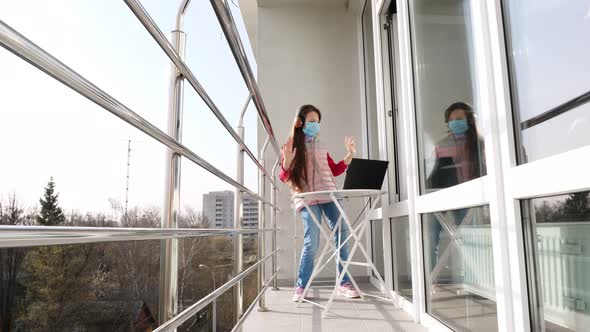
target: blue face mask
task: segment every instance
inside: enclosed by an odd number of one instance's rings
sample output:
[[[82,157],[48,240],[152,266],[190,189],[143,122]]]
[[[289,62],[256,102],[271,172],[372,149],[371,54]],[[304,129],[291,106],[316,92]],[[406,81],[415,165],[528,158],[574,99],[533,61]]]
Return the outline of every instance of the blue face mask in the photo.
[[[303,129],[304,134],[308,137],[314,137],[318,134],[320,130],[320,126],[318,122],[306,122]]]
[[[469,124],[468,124],[467,120],[463,119],[464,120],[452,120],[448,122],[448,126],[451,132],[455,135],[462,135],[466,133],[469,128]]]

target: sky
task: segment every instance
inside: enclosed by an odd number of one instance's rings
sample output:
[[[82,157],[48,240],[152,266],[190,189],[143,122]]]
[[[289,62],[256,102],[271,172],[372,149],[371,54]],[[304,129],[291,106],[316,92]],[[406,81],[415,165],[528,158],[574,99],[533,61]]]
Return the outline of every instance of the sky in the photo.
[[[588,60],[590,56],[590,43],[582,42],[590,32],[590,8],[587,1],[582,0],[568,1],[566,5],[563,1],[555,0],[538,1],[534,0],[509,1],[508,11],[511,25],[512,55],[518,100],[517,101],[521,121],[525,121],[541,114],[559,105],[588,92],[590,84]],[[535,160],[554,155],[561,152],[590,144],[590,105],[586,104],[531,128],[523,131],[523,143],[529,160]],[[549,22],[559,22],[559,24],[549,24]]]
[[[110,211],[109,198],[123,202],[125,198],[128,144],[131,139],[129,206],[161,207],[164,195],[164,147],[150,138],[56,81],[6,50],[0,49],[0,199],[14,193],[25,207],[35,207],[50,177],[55,178],[62,208],[82,211]],[[161,129],[166,131],[170,62],[122,0],[28,0],[1,0],[0,19]],[[521,120],[528,119],[587,90],[589,80],[585,74],[590,48],[579,39],[590,27],[590,13],[584,1],[572,2],[572,6],[562,6],[559,1],[539,2],[528,0],[511,6],[513,50],[518,86]],[[186,62],[230,123],[235,125],[248,92],[209,2],[193,1],[186,17],[187,47]],[[190,86],[185,84],[183,143],[199,155],[230,176],[235,177],[236,144]],[[553,155],[588,143],[589,113],[587,105],[523,132],[523,142],[531,160]],[[181,206],[201,209],[203,193],[215,190],[233,190],[230,186],[187,160],[182,164]],[[179,1],[142,0],[143,5],[166,36],[173,28]],[[252,104],[246,116],[246,143],[256,155],[256,113]],[[239,9],[230,5],[255,73],[256,69]],[[246,157],[246,187],[257,189],[256,168]],[[545,23],[553,16],[563,23],[556,27]],[[573,35],[562,31],[578,31]],[[553,61],[556,57],[568,61]]]
[[[129,206],[161,208],[164,196],[164,182],[165,148],[154,140],[40,71],[3,48],[0,48],[0,187],[3,199],[14,193],[26,208],[35,207],[50,177],[54,177],[62,206],[67,211],[110,213],[109,199],[125,201],[128,150],[128,141],[131,140],[129,195]],[[170,61],[122,0],[66,0],[42,1],[1,0],[0,5],[0,19],[137,113],[165,132],[167,126]],[[186,62],[230,124],[235,127],[247,95],[247,90],[209,1],[193,1],[184,21],[187,38]],[[185,84],[183,144],[233,178],[236,173],[236,143],[214,116],[189,84]],[[182,164],[181,206],[201,210],[203,193],[215,190],[234,190],[231,186],[186,159]],[[174,26],[179,1],[141,0],[143,5],[163,32],[169,36]],[[256,134],[257,118],[255,108],[250,104],[245,121],[247,146],[257,155]],[[231,6],[254,72],[256,68],[239,9]],[[246,157],[245,171],[247,188],[257,191],[257,175],[255,165]]]

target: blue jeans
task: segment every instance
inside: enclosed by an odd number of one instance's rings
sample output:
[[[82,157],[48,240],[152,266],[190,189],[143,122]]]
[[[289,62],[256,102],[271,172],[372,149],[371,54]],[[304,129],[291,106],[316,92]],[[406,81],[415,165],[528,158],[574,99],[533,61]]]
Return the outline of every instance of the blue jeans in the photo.
[[[297,287],[305,287],[313,271],[314,261],[319,242],[320,231],[318,227],[314,222],[307,208],[301,209],[301,216],[304,228],[304,240],[298,274]],[[322,211],[329,223],[330,229],[334,228],[340,217],[340,213],[334,202],[329,202],[310,206],[311,211],[319,222],[322,223]],[[340,249],[340,257],[341,261],[346,261],[349,255],[348,242]],[[348,230],[344,221],[341,221],[340,236],[342,242],[344,242],[348,236]],[[347,272],[342,280],[342,284],[350,281],[349,277]],[[334,233],[334,239],[335,245],[338,246],[338,233]],[[339,264],[339,272],[341,273],[343,268],[342,264]]]

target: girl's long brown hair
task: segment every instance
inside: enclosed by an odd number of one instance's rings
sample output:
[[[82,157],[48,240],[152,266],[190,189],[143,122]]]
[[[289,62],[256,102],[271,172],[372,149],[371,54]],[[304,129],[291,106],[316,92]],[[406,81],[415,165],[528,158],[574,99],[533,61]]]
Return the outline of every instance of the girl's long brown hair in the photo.
[[[311,112],[317,113],[321,123],[321,112],[315,106],[307,104],[300,107],[298,113],[298,120],[296,125],[292,129],[291,136],[293,139],[293,147],[297,151],[293,161],[291,164],[289,169],[291,174],[290,177],[291,185],[298,191],[302,191],[307,183],[307,154],[305,140],[305,135],[303,132],[303,128],[306,115]]]

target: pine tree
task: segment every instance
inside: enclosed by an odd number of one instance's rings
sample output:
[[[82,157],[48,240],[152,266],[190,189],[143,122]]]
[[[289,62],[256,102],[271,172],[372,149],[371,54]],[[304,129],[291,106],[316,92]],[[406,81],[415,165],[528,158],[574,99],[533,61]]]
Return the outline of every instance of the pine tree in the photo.
[[[61,208],[58,205],[58,195],[55,191],[55,183],[52,176],[45,190],[44,198],[40,198],[41,210],[40,214],[36,218],[37,223],[46,226],[52,226],[61,224],[66,220]]]

